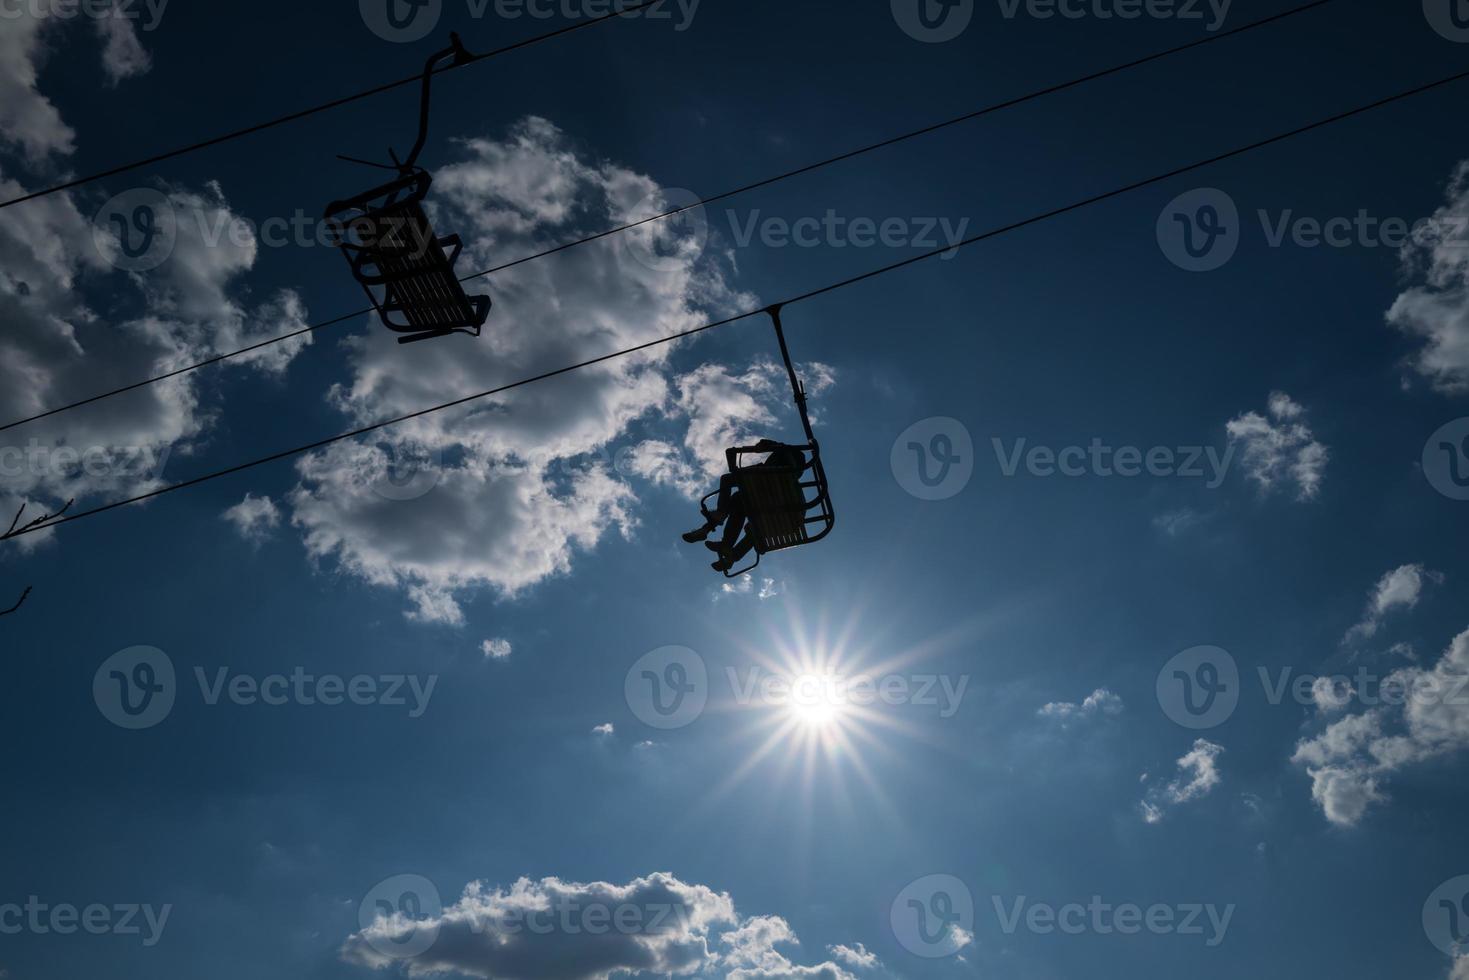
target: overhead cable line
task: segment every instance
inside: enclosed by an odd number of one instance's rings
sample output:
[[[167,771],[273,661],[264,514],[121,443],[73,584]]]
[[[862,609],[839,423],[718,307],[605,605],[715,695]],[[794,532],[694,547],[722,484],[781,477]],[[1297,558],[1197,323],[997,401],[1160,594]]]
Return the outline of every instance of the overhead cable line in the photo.
[[[774,306],[788,306],[842,289],[941,255],[1100,203],[1246,154],[1469,78],[1469,72],[1461,72],[1189,164],[990,230],[955,243],[790,297],[759,309],[746,311],[714,322],[400,416],[378,422],[141,494],[60,517],[40,527],[18,530],[14,537],[80,520],[311,451],[478,400],[683,339],[760,314]]]
[[[233,131],[48,187],[0,202],[0,210],[19,204],[182,156],[376,96],[405,86],[421,84],[422,72],[408,77]],[[443,67],[437,71],[448,71],[483,61],[571,33],[650,6],[663,0],[640,0],[616,12],[598,16],[492,50],[472,55],[460,64]]]
[[[706,205],[759,189],[884,148],[1119,73],[1225,38],[1233,36],[1333,3],[1338,0],[1315,0],[1309,3],[1257,21],[1041,89],[785,172],[583,238],[568,242],[462,277],[462,283],[599,240]],[[369,307],[355,311],[149,378],[1,425],[0,432],[129,392],[369,314],[373,310]]]

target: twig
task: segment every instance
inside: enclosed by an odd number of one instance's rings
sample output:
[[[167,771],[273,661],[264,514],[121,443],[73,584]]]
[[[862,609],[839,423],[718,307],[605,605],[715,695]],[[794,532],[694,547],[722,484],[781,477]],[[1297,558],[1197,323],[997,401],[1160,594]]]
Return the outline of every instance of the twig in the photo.
[[[47,523],[63,515],[76,503],[74,498],[69,500],[61,509],[54,513],[44,515],[17,529],[18,524],[26,509],[26,504],[22,503],[9,529],[0,539],[3,540],[31,530]]]
[[[16,604],[11,608],[0,613],[0,617],[7,616],[18,611],[25,602],[32,591],[32,587],[27,587],[20,597]]]

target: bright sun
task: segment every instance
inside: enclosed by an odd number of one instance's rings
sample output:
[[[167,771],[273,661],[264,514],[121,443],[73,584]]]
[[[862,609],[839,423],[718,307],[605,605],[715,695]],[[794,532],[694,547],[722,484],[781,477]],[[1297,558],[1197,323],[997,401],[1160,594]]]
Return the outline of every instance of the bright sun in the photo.
[[[792,717],[801,726],[812,729],[823,729],[838,723],[845,707],[842,698],[831,690],[832,685],[816,675],[805,674],[795,680],[789,707]]]

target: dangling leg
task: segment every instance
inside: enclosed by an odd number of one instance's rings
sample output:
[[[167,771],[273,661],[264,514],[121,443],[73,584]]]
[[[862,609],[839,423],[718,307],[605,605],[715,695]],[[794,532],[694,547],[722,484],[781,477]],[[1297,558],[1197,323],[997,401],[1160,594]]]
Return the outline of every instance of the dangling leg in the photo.
[[[744,543],[739,540],[747,524],[747,511],[743,493],[737,493],[732,495],[726,507],[727,515],[721,540],[717,542],[707,542],[705,546],[719,554],[719,560],[712,565],[717,571],[723,571],[733,566],[736,560],[733,556]],[[749,552],[747,546],[744,551]]]
[[[685,541],[691,543],[703,541],[725,521],[729,513],[730,500],[737,483],[735,474],[724,474],[721,478],[718,497],[714,511],[704,511],[705,524],[683,535]]]

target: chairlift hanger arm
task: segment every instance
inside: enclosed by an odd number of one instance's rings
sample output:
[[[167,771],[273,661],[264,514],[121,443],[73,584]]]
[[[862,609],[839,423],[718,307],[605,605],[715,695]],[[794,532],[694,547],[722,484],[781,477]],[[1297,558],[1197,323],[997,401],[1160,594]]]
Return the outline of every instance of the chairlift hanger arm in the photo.
[[[422,82],[419,130],[416,141],[406,160],[399,162],[393,154],[399,171],[406,173],[413,169],[427,142],[429,130],[433,76],[439,70],[439,64],[449,58],[453,59],[452,64],[444,67],[458,67],[472,62],[475,58],[466,50],[458,33],[450,33],[451,46],[431,56],[426,62]]]
[[[786,369],[808,442],[814,447],[817,443],[808,413],[806,391],[795,370],[784,333],[780,314],[783,304],[774,304],[766,310],[772,320],[777,337],[784,365]]]

